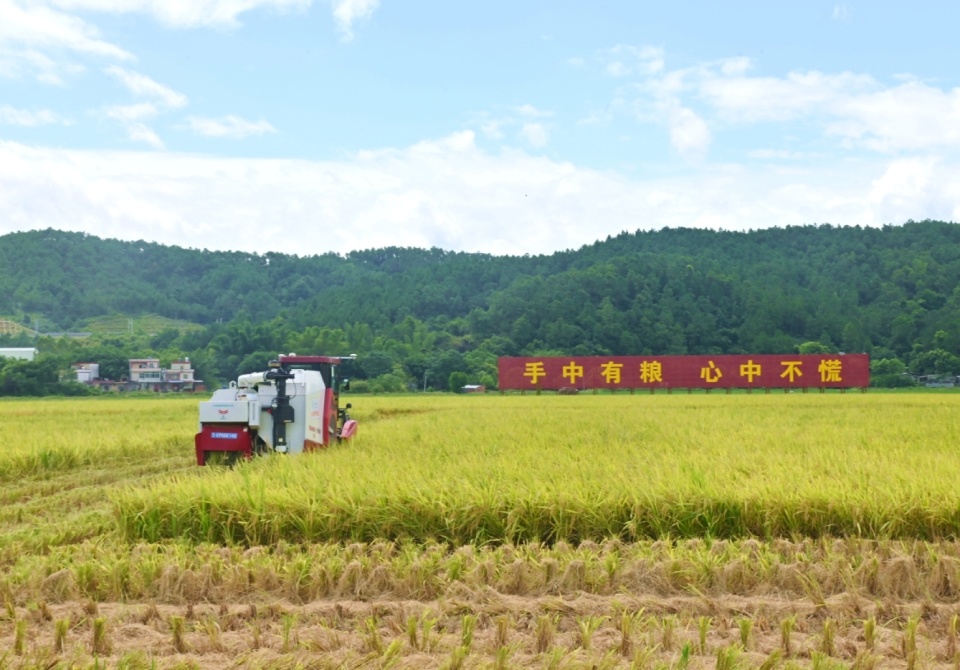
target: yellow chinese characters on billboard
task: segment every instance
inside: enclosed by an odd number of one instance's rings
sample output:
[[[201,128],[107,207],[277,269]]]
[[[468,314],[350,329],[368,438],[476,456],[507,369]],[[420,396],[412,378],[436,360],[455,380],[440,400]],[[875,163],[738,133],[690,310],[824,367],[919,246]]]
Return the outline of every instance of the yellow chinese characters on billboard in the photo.
[[[866,388],[869,384],[869,356],[865,354],[765,355],[565,357],[500,357],[499,362],[499,388],[507,390],[578,388],[585,389],[697,388]]]

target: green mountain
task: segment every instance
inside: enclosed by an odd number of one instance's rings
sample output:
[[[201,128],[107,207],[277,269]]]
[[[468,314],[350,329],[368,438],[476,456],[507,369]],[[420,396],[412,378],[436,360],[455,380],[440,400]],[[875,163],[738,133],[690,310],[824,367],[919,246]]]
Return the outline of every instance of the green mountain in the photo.
[[[230,375],[249,355],[280,350],[334,348],[326,353],[374,353],[386,356],[377,373],[419,378],[439,355],[554,353],[595,354],[785,352],[812,340],[830,349],[873,354],[947,372],[960,352],[960,226],[943,221],[912,222],[879,228],[805,226],[738,232],[680,229],[626,233],[578,249],[542,256],[505,257],[430,249],[391,248],[304,257],[185,249],[144,242],[125,242],[50,230],[0,236],[0,314],[17,315],[25,323],[40,322],[42,331],[79,330],[96,319],[119,314],[132,318],[146,314],[203,325],[205,329],[179,334],[171,328],[160,345],[209,354],[221,374]]]

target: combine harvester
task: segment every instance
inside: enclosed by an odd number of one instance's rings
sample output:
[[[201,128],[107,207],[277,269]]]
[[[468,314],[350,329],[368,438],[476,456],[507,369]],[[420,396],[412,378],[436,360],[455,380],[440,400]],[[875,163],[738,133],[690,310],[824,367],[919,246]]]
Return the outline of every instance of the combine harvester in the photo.
[[[268,371],[242,375],[227,388],[216,391],[209,401],[201,402],[199,408],[199,431],[194,438],[198,465],[215,464],[233,464],[239,459],[250,459],[255,455],[273,452],[295,454],[328,446],[334,441],[350,439],[356,432],[357,422],[349,418],[350,403],[340,410],[339,403],[340,380],[336,377],[336,365],[356,357],[302,356],[291,354],[270,362]],[[342,388],[347,389],[348,381],[343,380]]]

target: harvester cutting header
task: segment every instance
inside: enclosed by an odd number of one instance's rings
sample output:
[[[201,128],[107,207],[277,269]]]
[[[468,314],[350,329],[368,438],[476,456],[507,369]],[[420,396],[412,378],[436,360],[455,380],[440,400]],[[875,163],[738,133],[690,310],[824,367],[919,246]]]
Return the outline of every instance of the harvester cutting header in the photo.
[[[198,465],[216,462],[235,463],[239,458],[248,459],[257,454],[275,452],[293,454],[329,446],[332,442],[351,438],[356,433],[357,423],[349,418],[350,403],[341,410],[339,406],[340,381],[336,374],[336,365],[356,357],[302,356],[291,354],[270,362],[268,371],[243,374],[227,388],[216,391],[210,400],[199,404],[199,431],[194,438]]]

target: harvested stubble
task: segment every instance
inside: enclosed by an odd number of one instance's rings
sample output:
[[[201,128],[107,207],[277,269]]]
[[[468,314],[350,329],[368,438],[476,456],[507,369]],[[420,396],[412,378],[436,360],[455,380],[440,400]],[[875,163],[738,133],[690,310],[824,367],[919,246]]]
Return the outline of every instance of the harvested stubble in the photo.
[[[821,539],[798,542],[721,541],[645,542],[625,544],[612,540],[599,545],[587,541],[576,548],[564,544],[451,548],[440,544],[415,545],[390,543],[289,545],[250,548],[181,544],[127,546],[102,542],[58,549],[42,556],[25,556],[0,577],[0,590],[11,606],[72,601],[102,602],[215,603],[229,604],[270,597],[301,604],[322,599],[389,598],[428,600],[479,590],[520,598],[583,593],[610,597],[622,592],[680,598],[694,593],[704,598],[779,596],[807,600],[819,606],[846,593],[886,601],[952,601],[960,598],[960,545],[953,543]]]
[[[486,598],[471,600],[441,600],[424,603],[390,600],[338,603],[323,601],[304,606],[262,607],[256,616],[239,607],[220,609],[212,605],[197,605],[195,622],[185,622],[182,606],[158,606],[155,618],[145,620],[139,606],[104,605],[102,618],[82,621],[58,650],[48,646],[54,622],[21,619],[16,632],[0,626],[0,647],[15,644],[14,634],[39,642],[27,645],[9,666],[22,669],[118,667],[123,668],[244,667],[253,670],[274,668],[394,667],[401,668],[442,668],[536,667],[597,668],[665,667],[710,668],[716,659],[722,666],[771,670],[785,661],[795,667],[858,667],[876,657],[866,650],[861,635],[863,619],[876,605],[863,600],[864,611],[857,616],[848,602],[831,603],[825,610],[801,601],[768,599],[750,604],[739,600],[724,604],[683,605],[679,600],[640,599],[625,595],[615,598]],[[879,649],[890,668],[923,662],[923,667],[946,668],[952,662],[942,641],[947,631],[947,612],[912,606],[883,621],[877,631],[884,644]],[[778,643],[776,626],[768,625],[789,611],[798,620],[793,649],[786,652]],[[755,648],[746,650],[736,642],[740,619],[746,615],[755,620]],[[422,636],[411,645],[407,622],[412,618],[418,622],[431,620],[429,645]],[[834,650],[824,652],[820,635],[826,617],[836,617]],[[711,610],[714,621],[701,646],[697,628],[697,608]],[[54,616],[61,622],[74,605],[53,605]],[[673,632],[672,650],[662,644],[662,631],[668,626]],[[107,643],[91,653],[89,638]],[[217,625],[215,637],[201,621]],[[632,617],[633,624],[624,628],[625,617]],[[463,644],[469,626],[470,645]]]
[[[128,539],[189,538],[194,541],[253,545],[289,541],[368,541],[402,538],[476,544],[658,538],[847,536],[934,539],[960,537],[960,493],[954,474],[960,470],[960,423],[955,421],[960,395],[792,395],[627,396],[435,398],[369,398],[358,413],[364,429],[353,444],[302,457],[263,459],[233,470],[192,472],[148,487],[129,488],[114,496],[117,521]]]

